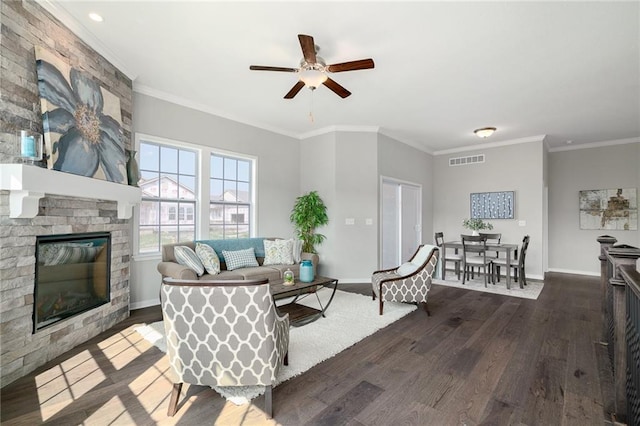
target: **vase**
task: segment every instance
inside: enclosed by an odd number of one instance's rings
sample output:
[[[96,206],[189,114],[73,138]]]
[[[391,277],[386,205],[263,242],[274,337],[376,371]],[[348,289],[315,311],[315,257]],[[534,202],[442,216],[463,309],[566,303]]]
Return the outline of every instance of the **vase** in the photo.
[[[472,230],[472,236],[479,236],[479,231],[477,230]]]
[[[313,265],[311,260],[304,260],[301,262],[300,269],[300,281],[304,282],[306,283],[311,282],[314,280],[314,276]]]
[[[136,151],[127,149],[126,152],[127,158],[126,171],[127,169],[128,185],[138,187],[139,175],[139,168],[136,158],[135,160]]]

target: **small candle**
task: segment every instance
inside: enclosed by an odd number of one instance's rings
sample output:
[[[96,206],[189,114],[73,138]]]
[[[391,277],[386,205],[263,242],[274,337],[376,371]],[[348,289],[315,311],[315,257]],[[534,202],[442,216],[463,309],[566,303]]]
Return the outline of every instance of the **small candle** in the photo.
[[[31,158],[36,157],[36,144],[34,136],[22,136],[21,141],[21,157],[29,157]]]

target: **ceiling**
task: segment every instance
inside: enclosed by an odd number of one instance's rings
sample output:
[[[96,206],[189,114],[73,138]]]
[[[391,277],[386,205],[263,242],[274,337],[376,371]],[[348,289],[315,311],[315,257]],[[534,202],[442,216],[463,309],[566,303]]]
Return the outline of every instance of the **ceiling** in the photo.
[[[40,0],[42,4],[134,81],[134,90],[301,139],[329,128],[374,129],[429,152],[441,153],[486,142],[503,143],[545,137],[550,148],[613,141],[640,138],[640,2],[374,2],[352,1],[293,2],[145,1],[67,1]],[[376,69],[337,73],[330,76],[353,93],[343,100],[324,86],[313,92],[305,88],[291,101],[282,98],[296,82],[296,73],[249,71],[250,64],[297,68],[302,56],[297,34],[311,34],[328,64],[373,57]],[[479,140],[472,130],[487,126],[499,128],[489,139]],[[88,13],[97,12],[105,19],[101,24],[88,19]]]

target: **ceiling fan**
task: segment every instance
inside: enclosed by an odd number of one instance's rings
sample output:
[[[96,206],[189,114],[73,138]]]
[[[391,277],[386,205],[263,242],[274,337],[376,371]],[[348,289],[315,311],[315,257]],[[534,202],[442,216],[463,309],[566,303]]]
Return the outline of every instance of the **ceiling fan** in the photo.
[[[286,99],[292,99],[305,85],[314,91],[321,83],[327,87],[343,99],[352,94],[346,89],[335,81],[328,77],[327,73],[333,73],[374,68],[374,62],[371,58],[329,65],[328,66],[322,57],[316,55],[319,49],[315,44],[313,37],[308,35],[300,34],[298,36],[303,54],[303,58],[300,62],[300,66],[296,68],[251,65],[249,70],[288,72],[299,73],[299,80],[284,97]]]

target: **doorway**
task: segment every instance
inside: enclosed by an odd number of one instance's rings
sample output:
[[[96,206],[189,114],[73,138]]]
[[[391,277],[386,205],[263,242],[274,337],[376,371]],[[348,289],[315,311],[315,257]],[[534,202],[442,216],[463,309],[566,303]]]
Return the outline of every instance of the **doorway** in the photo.
[[[416,184],[383,177],[381,187],[381,254],[380,265],[382,269],[393,268],[407,261],[414,253],[421,242],[421,219],[422,215],[421,186]]]

